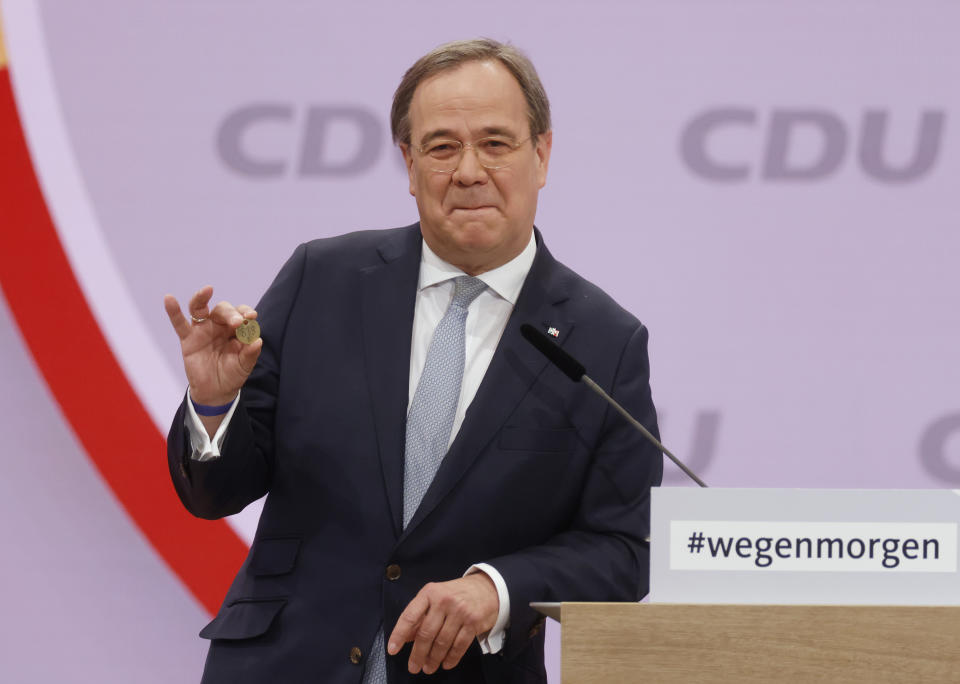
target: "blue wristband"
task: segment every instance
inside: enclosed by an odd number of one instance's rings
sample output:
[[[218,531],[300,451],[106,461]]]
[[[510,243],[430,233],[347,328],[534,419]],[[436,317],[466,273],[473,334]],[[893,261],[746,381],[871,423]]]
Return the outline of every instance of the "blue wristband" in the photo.
[[[190,400],[196,413],[201,416],[212,417],[226,414],[234,403],[235,399],[225,405],[215,406],[211,406],[199,404],[192,400],[192,397]]]

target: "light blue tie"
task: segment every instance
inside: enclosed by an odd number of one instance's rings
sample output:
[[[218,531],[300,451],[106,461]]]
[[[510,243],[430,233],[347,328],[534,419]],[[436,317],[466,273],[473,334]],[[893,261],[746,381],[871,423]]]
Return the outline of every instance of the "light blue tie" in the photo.
[[[460,276],[454,280],[455,286],[453,300],[435,330],[427,354],[423,371],[417,386],[407,417],[403,498],[404,502],[403,525],[406,528],[420,504],[434,477],[447,450],[458,404],[465,364],[465,326],[469,306],[486,287],[484,282],[469,276]],[[364,684],[386,684],[384,636],[382,627],[375,638],[363,679]]]

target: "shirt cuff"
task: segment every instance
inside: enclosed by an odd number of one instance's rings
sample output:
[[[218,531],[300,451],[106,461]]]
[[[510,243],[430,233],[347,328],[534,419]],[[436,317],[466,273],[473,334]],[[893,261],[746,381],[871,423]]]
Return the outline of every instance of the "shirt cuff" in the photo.
[[[218,428],[212,440],[210,438],[194,408],[188,389],[186,403],[187,409],[184,423],[189,436],[191,447],[191,460],[206,461],[220,458],[220,448],[225,437],[228,426],[238,404],[240,393],[235,397],[230,408],[225,415]]]
[[[509,626],[510,608],[510,599],[506,583],[501,574],[491,565],[484,563],[478,563],[470,567],[463,575],[467,576],[482,571],[493,581],[497,591],[499,602],[499,607],[497,619],[492,629],[484,635],[478,635],[477,640],[483,654],[492,654],[500,652],[505,644],[506,630]]]

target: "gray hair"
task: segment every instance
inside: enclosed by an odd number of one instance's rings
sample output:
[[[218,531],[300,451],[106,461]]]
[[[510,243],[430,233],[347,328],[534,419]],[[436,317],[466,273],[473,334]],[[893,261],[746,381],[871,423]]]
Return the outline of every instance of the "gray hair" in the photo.
[[[505,66],[516,79],[527,102],[530,131],[534,144],[539,136],[551,129],[549,100],[531,61],[515,47],[490,39],[474,39],[443,44],[422,57],[408,69],[395,92],[391,112],[391,132],[395,143],[409,144],[411,133],[409,118],[409,109],[416,89],[422,81],[440,72],[455,68],[467,62],[496,60]]]

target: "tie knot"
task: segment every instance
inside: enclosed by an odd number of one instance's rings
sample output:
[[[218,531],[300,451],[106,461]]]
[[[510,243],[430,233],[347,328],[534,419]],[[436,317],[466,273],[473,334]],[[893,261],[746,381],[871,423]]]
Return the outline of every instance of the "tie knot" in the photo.
[[[477,278],[469,276],[461,276],[454,279],[455,289],[452,304],[466,309],[483,290],[487,287],[485,283]]]

